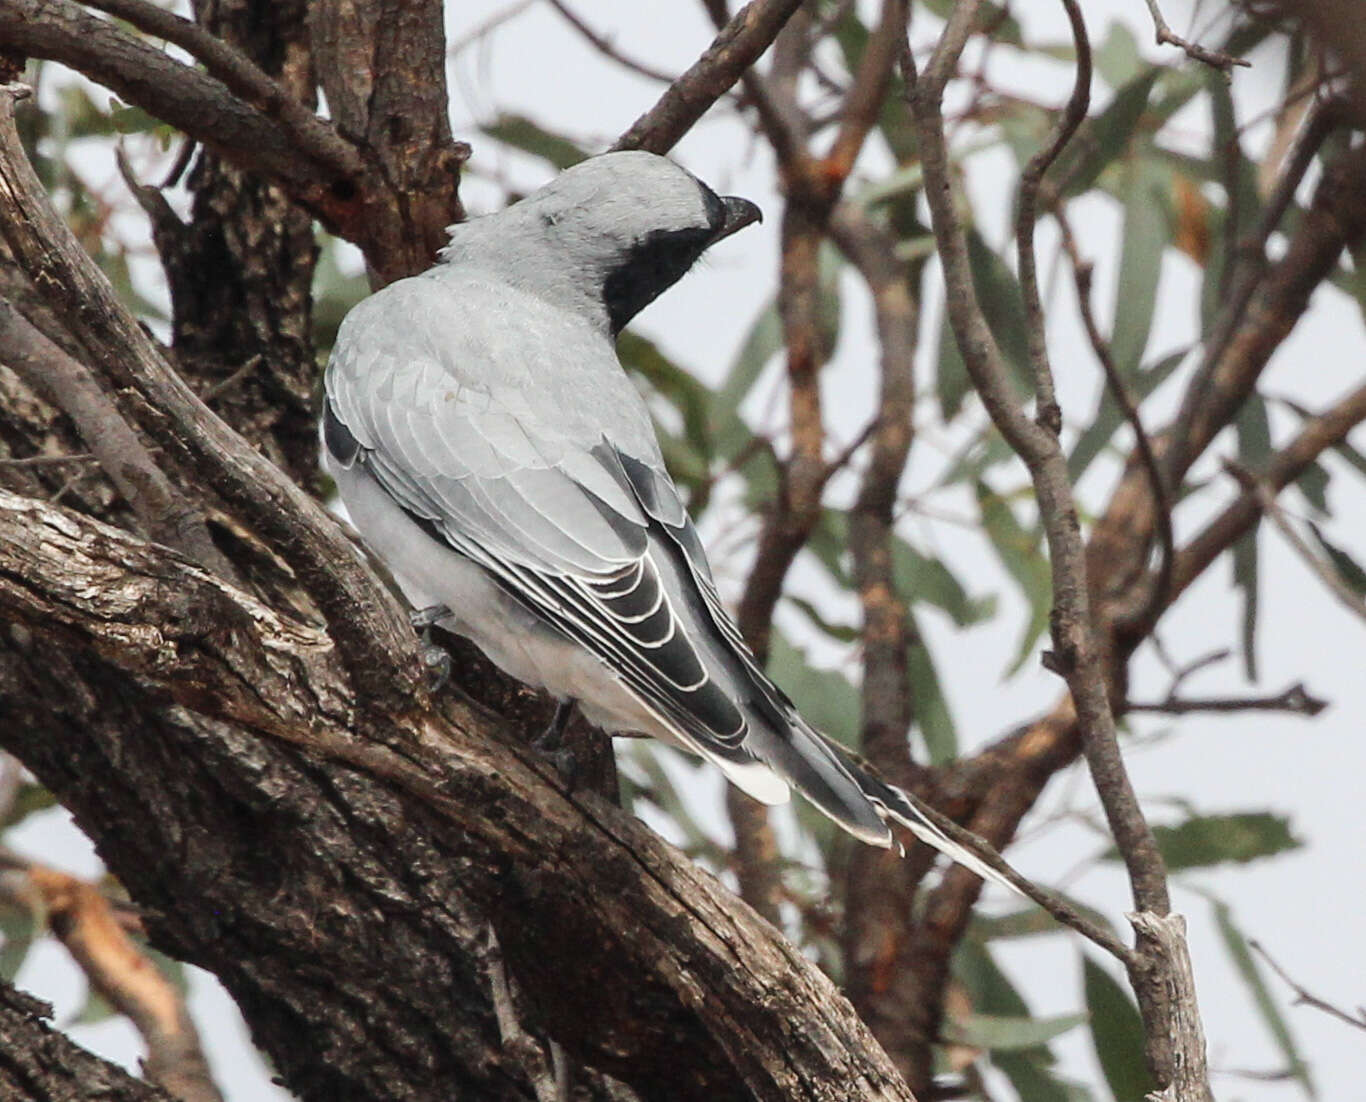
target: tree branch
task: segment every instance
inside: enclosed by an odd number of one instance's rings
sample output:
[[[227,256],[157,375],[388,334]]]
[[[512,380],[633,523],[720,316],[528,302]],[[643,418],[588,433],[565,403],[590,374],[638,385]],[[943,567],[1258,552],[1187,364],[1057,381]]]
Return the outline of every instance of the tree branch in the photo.
[[[751,67],[771,44],[785,23],[801,5],[801,0],[751,0],[730,21],[696,63],[670,85],[658,102],[635,122],[616,142],[612,149],[642,149],[660,154],[668,152],[714,103],[732,87],[743,71]]]
[[[5,856],[4,865],[22,871],[40,899],[48,926],[63,944],[96,991],[133,1023],[147,1046],[146,1078],[182,1102],[222,1102],[222,1096],[212,1079],[196,1030],[180,994],[129,938],[104,895],[93,886],[50,867]]]
[[[967,259],[966,240],[953,202],[941,103],[944,87],[954,71],[979,5],[968,0],[956,5],[922,78],[917,77],[908,41],[903,48],[903,68],[919,141],[934,232],[944,270],[950,321],[967,370],[994,423],[1030,469],[1050,550],[1054,597],[1052,632],[1056,651],[1052,666],[1066,678],[1077,712],[1084,751],[1116,842],[1125,861],[1137,907],[1160,918],[1170,913],[1164,862],[1138,803],[1120,756],[1108,691],[1105,662],[1090,612],[1085,556],[1064,457],[1052,425],[1032,422],[1025,414],[978,303]],[[1183,1067],[1203,1063],[1203,1039],[1198,1030],[1178,1031],[1182,1023],[1199,1019],[1193,1006],[1174,1006],[1168,968],[1173,956],[1140,939],[1140,966],[1129,969],[1144,1016],[1147,1057],[1158,1082],[1165,1087],[1177,1081]],[[1051,377],[1042,340],[1035,340],[1033,366],[1041,396],[1051,393]],[[1082,42],[1085,33],[1074,0],[1065,0],[1075,33]],[[1022,254],[1033,247],[1028,219],[1018,244]],[[1207,1097],[1207,1084],[1199,1093],[1181,1097]]]
[[[43,1020],[52,1018],[52,1007],[0,981],[0,1095],[15,1102],[88,1102],[91,1098],[107,1102],[173,1102],[172,1096],[79,1047]]]
[[[0,681],[23,690],[0,695],[0,739],[65,802],[108,854],[112,869],[143,908],[154,943],[217,972],[248,1013],[288,1084],[314,1098],[381,1096],[405,1102],[431,1096],[424,1082],[465,1099],[532,1097],[520,1071],[504,1062],[482,957],[489,921],[538,1022],[576,1057],[657,1097],[662,1082],[673,1099],[711,1099],[738,1086],[756,1100],[823,1099],[840,1093],[907,1102],[911,1096],[850,1008],[820,972],[724,888],[628,815],[589,793],[564,794],[553,768],[505,740],[501,726],[453,699],[443,715],[410,720],[398,751],[356,737],[349,725],[345,681],[326,635],[293,623],[168,553],[77,514],[0,493],[0,609],[13,630],[0,640]],[[89,785],[82,762],[103,761],[99,785]],[[320,1043],[299,1047],[298,1029]],[[250,815],[250,831],[231,826]]]
[[[291,556],[292,563],[320,603],[359,690],[361,703],[376,715],[401,714],[420,705],[425,694],[414,638],[406,619],[325,511],[207,409],[180,379],[118,299],[106,279],[53,210],[21,148],[14,124],[15,85],[0,90],[0,229],[33,283],[50,288],[72,329],[121,385],[131,386],[159,413],[143,427],[169,450],[187,449],[209,485],[229,499]]]
[[[0,358],[43,398],[64,411],[71,418],[82,438],[139,518],[151,538],[183,552],[200,565],[228,579],[236,578],[236,570],[211,541],[202,512],[183,498],[166,477],[112,401],[84,365],[75,360],[27,321],[9,301],[0,297]]]

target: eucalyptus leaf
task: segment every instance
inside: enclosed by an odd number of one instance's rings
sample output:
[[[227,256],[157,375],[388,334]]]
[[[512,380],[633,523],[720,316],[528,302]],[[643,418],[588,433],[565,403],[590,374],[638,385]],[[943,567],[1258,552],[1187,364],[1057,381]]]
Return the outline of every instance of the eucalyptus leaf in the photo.
[[[1263,1020],[1286,1061],[1288,1073],[1300,1082],[1307,1097],[1316,1099],[1318,1094],[1308,1066],[1301,1056],[1290,1028],[1266,984],[1245,937],[1234,920],[1231,910],[1223,901],[1211,899],[1216,924],[1225,947],[1237,971],[1249,990]]]
[[[1087,1021],[1087,1014],[1077,1014],[1040,1018],[974,1014],[959,1020],[946,1020],[943,1029],[944,1036],[950,1041],[982,1049],[1004,1051],[1017,1051],[1043,1044]]]
[[[1170,871],[1209,866],[1229,862],[1242,863],[1273,856],[1300,847],[1303,843],[1292,834],[1289,819],[1269,812],[1246,812],[1214,815],[1195,815],[1174,826],[1157,825],[1152,828],[1154,836]],[[1111,862],[1119,860],[1118,852],[1112,847],[1102,855]]]
[[[1149,1074],[1144,1055],[1144,1032],[1139,1012],[1126,991],[1099,965],[1083,953],[1083,978],[1085,1002],[1091,1016],[1091,1033],[1095,1052],[1115,1102],[1142,1102],[1156,1087]]]

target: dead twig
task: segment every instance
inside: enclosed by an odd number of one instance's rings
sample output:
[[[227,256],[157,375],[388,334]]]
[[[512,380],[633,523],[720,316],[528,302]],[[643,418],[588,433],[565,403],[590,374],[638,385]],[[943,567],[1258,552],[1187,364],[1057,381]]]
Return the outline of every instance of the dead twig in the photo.
[[[1354,1015],[1310,992],[1291,977],[1286,971],[1269,953],[1261,943],[1256,940],[1249,939],[1249,947],[1261,956],[1283,981],[1296,993],[1296,1005],[1307,1005],[1320,1010],[1358,1029],[1366,1030],[1366,1008],[1357,1007]]]
[[[696,63],[672,83],[653,107],[638,119],[616,142],[612,149],[642,149],[661,154],[671,149],[718,99],[722,97],[771,44],[786,22],[801,5],[801,0],[753,0],[734,16]]]
[[[222,1102],[222,1097],[212,1079],[194,1026],[181,995],[129,937],[127,922],[100,889],[70,875],[7,851],[0,855],[0,864],[24,876],[27,896],[32,896],[46,917],[48,927],[62,943],[97,992],[134,1024],[147,1046],[146,1078],[183,1102]]]
[[[1247,711],[1270,711],[1287,712],[1314,717],[1328,707],[1328,701],[1313,696],[1301,682],[1297,682],[1280,693],[1271,696],[1187,698],[1170,693],[1164,700],[1153,702],[1126,702],[1124,711],[1184,715],[1194,713],[1229,713]]]
[[[1189,58],[1211,66],[1226,73],[1236,66],[1250,67],[1251,63],[1246,59],[1235,57],[1224,52],[1209,49],[1196,43],[1191,42],[1172,32],[1162,13],[1157,0],[1145,0],[1154,24],[1155,40],[1158,45],[1171,45],[1182,49]]]

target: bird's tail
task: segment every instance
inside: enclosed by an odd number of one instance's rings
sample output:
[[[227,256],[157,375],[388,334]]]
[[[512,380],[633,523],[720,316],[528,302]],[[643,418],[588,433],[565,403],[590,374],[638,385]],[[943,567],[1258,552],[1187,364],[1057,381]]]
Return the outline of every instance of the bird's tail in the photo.
[[[987,881],[997,883],[1019,895],[1019,889],[969,848],[953,840],[917,807],[912,795],[873,776],[846,750],[811,727],[798,717],[794,717],[791,740],[784,740],[791,752],[770,763],[822,812],[846,830],[867,843],[888,847],[896,843],[888,824],[889,820],[906,827],[915,837]]]

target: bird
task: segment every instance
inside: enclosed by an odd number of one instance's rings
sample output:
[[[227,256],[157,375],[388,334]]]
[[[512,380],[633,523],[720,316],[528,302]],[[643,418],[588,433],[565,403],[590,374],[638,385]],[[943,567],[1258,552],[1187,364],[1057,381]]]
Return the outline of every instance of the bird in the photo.
[[[764,804],[784,803],[794,788],[848,833],[873,846],[894,846],[893,821],[983,878],[1002,881],[996,870],[939,830],[902,791],[871,774],[848,751],[812,727],[762,669],[721,601],[702,542],[663,460],[648,409],[617,359],[615,338],[638,313],[683,276],[709,248],[762,218],[754,202],[717,193],[668,157],[622,150],[586,159],[505,209],[454,225],[434,267],[384,287],[352,308],[342,322],[326,369],[321,431],[322,460],[357,531],[392,573],[415,608],[473,642],[504,672],[568,705],[609,734],[648,735],[714,763],[730,782]]]

